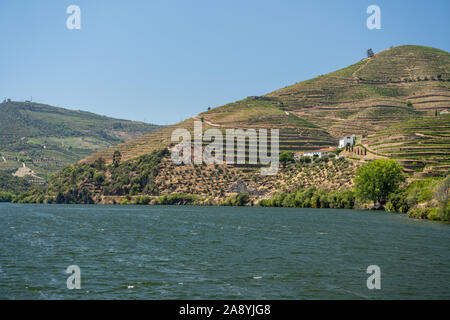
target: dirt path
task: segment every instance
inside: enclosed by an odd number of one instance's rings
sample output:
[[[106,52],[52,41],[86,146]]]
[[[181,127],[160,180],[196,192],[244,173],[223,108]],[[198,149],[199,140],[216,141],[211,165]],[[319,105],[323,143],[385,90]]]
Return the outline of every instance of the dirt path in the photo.
[[[203,119],[203,122],[207,123],[209,125],[216,127],[220,127],[220,125],[219,124],[215,124],[207,120]],[[198,116],[194,116],[193,119],[197,120],[201,120]]]
[[[359,81],[359,79],[356,74],[363,68],[367,65],[370,60],[371,59],[367,58],[365,59],[365,63],[362,65],[356,70],[352,73],[352,78],[353,76],[354,81],[358,83]]]

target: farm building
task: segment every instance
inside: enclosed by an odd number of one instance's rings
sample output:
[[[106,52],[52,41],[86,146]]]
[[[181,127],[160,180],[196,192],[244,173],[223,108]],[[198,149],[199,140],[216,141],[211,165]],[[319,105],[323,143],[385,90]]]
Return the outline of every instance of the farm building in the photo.
[[[334,147],[330,147],[332,148],[326,148],[310,151],[303,153],[299,152],[295,153],[294,158],[297,159],[301,158],[302,157],[310,157],[317,156],[320,158],[323,156],[327,155],[331,152],[337,148]]]
[[[355,142],[355,135],[351,135],[353,136],[349,136],[339,139],[339,143],[338,147],[341,148],[345,147],[346,146],[353,146]]]

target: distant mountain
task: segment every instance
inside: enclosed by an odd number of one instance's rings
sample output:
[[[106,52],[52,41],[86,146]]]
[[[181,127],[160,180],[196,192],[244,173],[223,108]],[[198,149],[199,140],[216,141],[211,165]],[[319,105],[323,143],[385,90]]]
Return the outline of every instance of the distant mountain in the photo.
[[[159,131],[95,153],[82,161],[92,162],[100,156],[111,162],[114,150],[121,151],[123,160],[132,159],[164,146],[170,147],[170,133],[177,128],[192,129],[194,120],[204,119],[204,128],[218,128],[223,131],[227,128],[280,128],[280,151],[304,151],[336,145],[339,137],[350,134],[368,135],[396,123],[433,114],[450,107],[450,54],[445,51],[423,46],[405,45],[391,48],[364,59],[346,68],[280,89],[261,97],[251,97],[203,112],[199,115]]]
[[[160,129],[162,126],[107,117],[88,112],[70,110],[32,102],[17,102],[8,100],[0,104],[0,170],[6,170],[11,173],[16,172],[21,167],[17,175],[31,174],[35,179],[44,178],[66,166],[76,162],[94,152]]]

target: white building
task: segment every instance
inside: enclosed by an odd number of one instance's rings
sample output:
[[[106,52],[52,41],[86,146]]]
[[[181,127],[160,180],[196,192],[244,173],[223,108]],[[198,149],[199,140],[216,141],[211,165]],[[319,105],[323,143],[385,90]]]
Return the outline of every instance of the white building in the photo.
[[[442,110],[441,112],[440,110],[440,115],[445,114],[449,114],[449,111],[447,110]]]
[[[296,159],[300,159],[302,157],[310,157],[317,156],[320,158],[323,156],[327,155],[334,150],[335,150],[335,147],[331,148],[327,148],[311,151],[303,153],[299,152],[294,155],[295,160]]]
[[[355,142],[355,135],[351,135],[353,136],[349,136],[339,139],[339,148],[344,148],[346,146],[353,146]]]

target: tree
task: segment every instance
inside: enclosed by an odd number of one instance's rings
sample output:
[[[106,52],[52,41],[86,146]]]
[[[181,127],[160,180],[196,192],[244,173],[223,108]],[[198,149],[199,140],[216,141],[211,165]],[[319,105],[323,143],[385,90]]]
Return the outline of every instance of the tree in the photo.
[[[98,170],[103,171],[101,170],[105,170],[105,160],[101,157],[97,158],[94,162],[94,167]]]
[[[401,182],[405,181],[401,166],[395,160],[379,159],[358,168],[356,172],[355,185],[356,195],[362,200],[372,200],[375,206],[378,202],[383,208],[390,194],[397,191]]]
[[[412,107],[413,105],[411,101],[407,101],[407,107]]]
[[[94,178],[93,178],[96,184],[101,185],[105,180],[105,174],[100,172],[97,172],[94,174]]]
[[[121,157],[122,157],[120,151],[116,150],[115,149],[113,156],[113,165],[114,167],[118,167],[120,165]]]
[[[367,57],[369,58],[374,56],[374,53],[372,49],[370,47],[367,51]]]
[[[279,161],[284,165],[289,162],[293,162],[294,161],[294,157],[292,153],[284,152],[282,152],[279,157]]]

